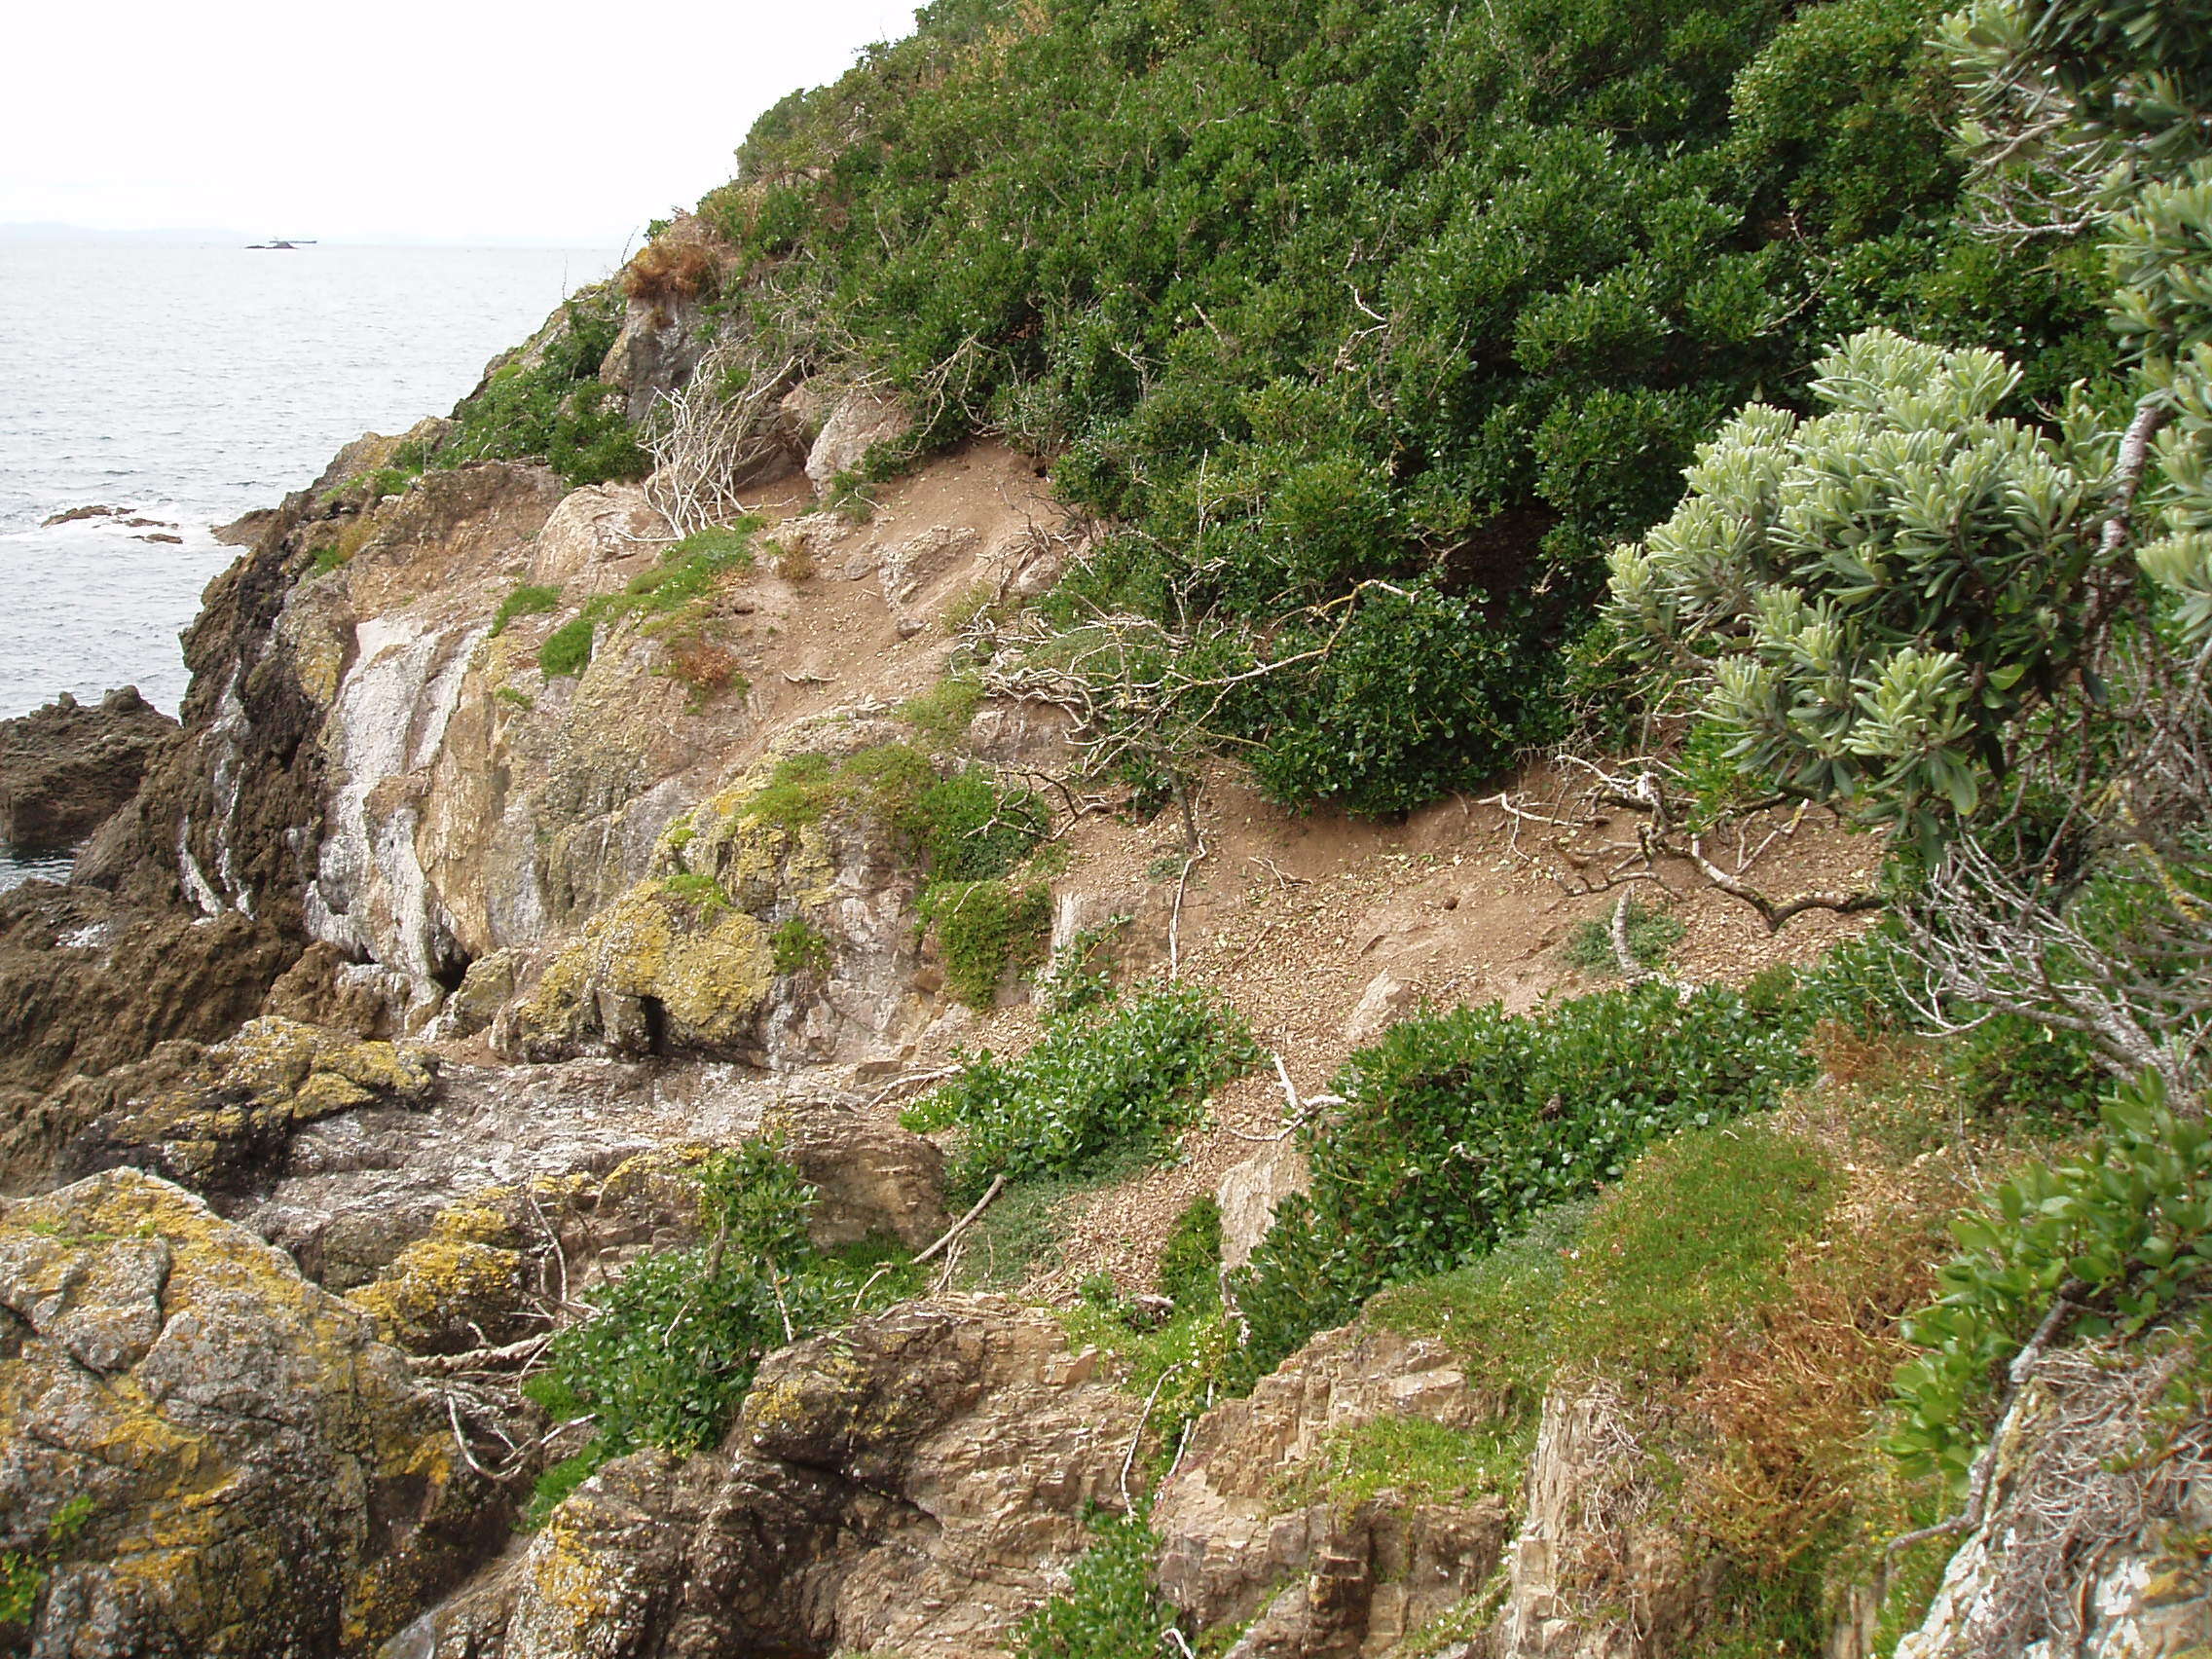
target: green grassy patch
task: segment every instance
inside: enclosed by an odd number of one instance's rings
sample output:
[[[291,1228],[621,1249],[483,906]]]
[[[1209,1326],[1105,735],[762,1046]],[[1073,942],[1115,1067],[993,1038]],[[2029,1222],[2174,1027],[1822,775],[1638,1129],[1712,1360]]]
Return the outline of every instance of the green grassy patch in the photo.
[[[1488,1495],[1517,1501],[1523,1470],[1535,1438],[1532,1420],[1503,1432],[1493,1427],[1462,1428],[1423,1418],[1384,1416],[1326,1434],[1315,1455],[1276,1488],[1275,1499],[1286,1506],[1323,1501],[1346,1511],[1389,1490],[1408,1503],[1452,1503]]]
[[[1034,966],[1046,956],[1051,933],[1051,894],[1041,885],[1017,885],[1002,880],[952,880],[934,881],[921,896],[918,911],[942,959],[949,992],[970,1008],[986,1009],[993,1005],[997,990],[1009,969]]]
[[[558,608],[561,598],[561,589],[553,586],[525,583],[517,586],[501,602],[496,610],[490,634],[498,638],[514,619],[524,616],[550,612]]]
[[[1643,967],[1656,967],[1684,935],[1684,925],[1668,909],[1640,903],[1630,900],[1626,928],[1631,956]],[[1561,958],[1567,965],[1587,974],[1616,977],[1620,970],[1612,936],[1610,909],[1604,916],[1584,921],[1576,927],[1561,949]]]
[[[1561,1360],[1615,1377],[1654,1382],[1687,1378],[1721,1338],[1787,1295],[1786,1273],[1795,1250],[1816,1236],[1839,1184],[1826,1155],[1813,1143],[1762,1122],[1749,1121],[1680,1134],[1646,1153],[1594,1216],[1575,1246],[1575,1260],[1555,1305],[1551,1328]]]
[[[595,644],[596,620],[587,608],[586,613],[573,618],[553,631],[541,644],[537,655],[538,667],[548,679],[581,674],[591,661]]]

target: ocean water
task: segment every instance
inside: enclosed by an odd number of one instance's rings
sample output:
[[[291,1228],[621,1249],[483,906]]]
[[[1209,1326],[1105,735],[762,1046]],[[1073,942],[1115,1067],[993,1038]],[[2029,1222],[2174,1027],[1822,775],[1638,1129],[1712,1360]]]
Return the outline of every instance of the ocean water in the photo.
[[[86,701],[128,682],[173,714],[186,685],[177,634],[197,612],[203,588],[237,554],[213,541],[208,530],[313,481],[338,447],[366,430],[400,431],[426,414],[443,414],[474,386],[488,358],[526,337],[567,293],[614,268],[616,250],[314,246],[286,251],[107,240],[0,242],[0,719],[25,713],[67,689]],[[103,518],[44,528],[52,514],[92,504],[126,507],[147,525]],[[0,889],[27,873],[0,848]]]

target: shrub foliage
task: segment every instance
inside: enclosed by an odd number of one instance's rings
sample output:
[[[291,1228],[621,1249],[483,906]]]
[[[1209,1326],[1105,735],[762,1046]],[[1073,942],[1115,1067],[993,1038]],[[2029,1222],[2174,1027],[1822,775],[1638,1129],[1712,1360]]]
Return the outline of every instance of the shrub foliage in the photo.
[[[1776,1104],[1783,1088],[1811,1075],[1792,1024],[1761,1017],[1726,989],[1709,987],[1686,996],[1649,982],[1553,1005],[1520,1017],[1492,1005],[1409,1019],[1352,1057],[1338,1085],[1347,1103],[1332,1120],[1305,1136],[1314,1165],[1311,1196],[1289,1199],[1235,1285],[1250,1332],[1242,1364],[1248,1381],[1264,1374],[1316,1331],[1343,1322],[1383,1284],[1440,1272],[1482,1254],[1544,1210],[1617,1179],[1636,1155],[1664,1135]]]

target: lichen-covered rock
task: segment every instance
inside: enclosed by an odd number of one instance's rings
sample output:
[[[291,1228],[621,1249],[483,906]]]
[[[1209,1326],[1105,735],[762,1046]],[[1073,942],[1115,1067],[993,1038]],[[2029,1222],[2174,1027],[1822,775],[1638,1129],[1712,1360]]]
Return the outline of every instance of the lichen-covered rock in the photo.
[[[529,995],[515,1006],[505,1047],[524,1059],[548,1060],[592,1053],[627,1058],[684,1052],[745,1057],[757,1051],[756,1020],[775,976],[765,928],[750,912],[719,903],[702,904],[659,881],[645,881],[592,918],[578,939],[556,955]]]
[[[646,1452],[609,1463],[562,1505],[521,1558],[429,1615],[387,1650],[392,1659],[729,1658],[880,1651],[920,1659],[966,1659],[1002,1650],[1019,1614],[1042,1601],[1088,1539],[1087,1507],[1120,1508],[1122,1465],[1143,1416],[1143,1401],[1101,1381],[1094,1352],[1074,1352],[1054,1319],[993,1296],[905,1305],[769,1357],[725,1446],[683,1460]]]
[[[921,961],[910,910],[916,875],[893,830],[874,819],[863,800],[834,798],[796,810],[778,780],[780,765],[802,754],[833,762],[907,735],[894,721],[855,713],[812,723],[674,819],[660,837],[649,875],[597,914],[544,968],[534,986],[499,1014],[492,1038],[501,1054],[546,1061],[580,1054],[704,1054],[784,1069],[843,1059],[926,1024],[933,1007],[914,982]],[[800,920],[826,942],[830,960],[828,973],[776,974],[769,933]]]
[[[528,1237],[508,1215],[485,1202],[459,1204],[441,1213],[428,1234],[407,1244],[378,1278],[351,1295],[352,1302],[371,1315],[383,1340],[414,1352],[453,1352],[507,1342],[516,1336],[534,1265],[523,1247]]]
[[[1383,1652],[1416,1628],[1478,1590],[1496,1570],[1510,1525],[1503,1501],[1483,1493],[1419,1500],[1386,1492],[1348,1505],[1314,1488],[1335,1437],[1386,1418],[1419,1418],[1454,1430],[1487,1426],[1493,1408],[1469,1387],[1450,1349],[1436,1341],[1356,1323],[1315,1338],[1244,1399],[1225,1402],[1198,1419],[1175,1472],[1161,1486],[1152,1520],[1163,1542],[1159,1574],[1162,1593],[1205,1630],[1253,1622],[1234,1651],[1245,1659],[1343,1659]]]
[[[95,1659],[185,1654],[256,1658],[369,1653],[494,1543],[500,1523],[486,1487],[460,1456],[446,1413],[354,1309],[304,1281],[287,1258],[175,1187],[135,1171],[117,1170],[0,1209],[0,1548],[27,1556],[45,1577],[27,1639],[32,1655]]]
[[[435,1086],[436,1060],[428,1051],[268,1015],[245,1023],[231,1040],[207,1050],[186,1075],[99,1118],[76,1137],[65,1160],[69,1172],[82,1173],[126,1164],[154,1170],[204,1194],[236,1195],[274,1178],[276,1161],[292,1135],[307,1124],[377,1103],[419,1109],[427,1103]]]

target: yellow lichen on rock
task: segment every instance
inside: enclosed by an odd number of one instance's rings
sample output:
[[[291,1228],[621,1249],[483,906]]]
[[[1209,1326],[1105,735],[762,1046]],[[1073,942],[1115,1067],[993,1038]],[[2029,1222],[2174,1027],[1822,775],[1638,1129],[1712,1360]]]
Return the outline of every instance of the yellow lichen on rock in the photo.
[[[711,915],[656,881],[640,882],[590,921],[580,937],[554,959],[532,993],[514,1007],[512,1020],[517,1045],[527,1056],[547,1058],[593,1050],[620,1054],[649,1053],[665,1048],[699,1052],[742,1052],[752,1046],[756,1015],[773,983],[772,954],[763,925],[745,911],[715,906]]]
[[[162,1172],[203,1190],[220,1185],[279,1147],[296,1127],[318,1119],[385,1101],[418,1108],[427,1102],[437,1084],[433,1057],[426,1051],[276,1016],[249,1020],[229,1040],[208,1050],[186,1076],[95,1124],[87,1138],[92,1161],[149,1161]]]
[[[389,1635],[488,1543],[486,1491],[453,1456],[445,1415],[355,1309],[304,1280],[289,1258],[168,1183],[129,1170],[114,1170],[0,1210],[0,1299],[20,1331],[0,1366],[0,1549],[35,1552],[49,1582],[30,1636],[36,1651],[183,1652],[237,1657],[298,1650],[364,1653]],[[80,1528],[55,1543],[55,1519],[79,1498],[92,1505]]]
[[[377,1280],[351,1293],[350,1299],[375,1318],[382,1339],[414,1351],[456,1351],[504,1334],[515,1313],[522,1290],[522,1259],[517,1251],[478,1242],[425,1236],[408,1245]]]

